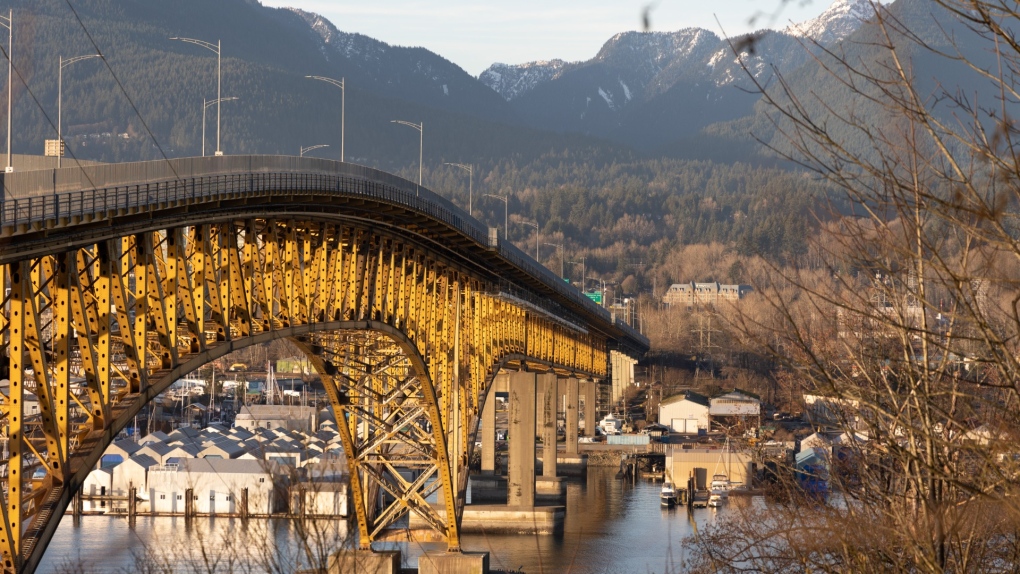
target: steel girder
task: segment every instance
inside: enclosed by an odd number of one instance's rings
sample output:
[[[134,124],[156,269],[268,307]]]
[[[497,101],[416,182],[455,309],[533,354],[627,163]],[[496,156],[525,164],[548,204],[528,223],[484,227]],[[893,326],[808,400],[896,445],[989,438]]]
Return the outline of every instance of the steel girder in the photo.
[[[3,503],[0,507],[0,548],[5,572],[32,572],[69,501],[113,438],[139,409],[183,374],[215,358],[244,347],[282,337],[294,337],[320,370],[334,407],[352,477],[352,492],[362,544],[367,546],[406,512],[417,512],[457,550],[472,437],[487,388],[500,365],[527,363],[603,377],[608,367],[606,339],[562,325],[500,296],[498,287],[442,257],[425,243],[367,226],[318,221],[247,218],[105,238],[84,247],[50,253],[0,266],[0,367],[11,385],[0,391],[0,424],[7,440],[6,458],[1,460]],[[423,502],[428,495],[441,490],[445,513],[441,515]],[[24,411],[28,392],[38,396],[39,413]],[[380,507],[365,502],[380,491],[388,503]]]

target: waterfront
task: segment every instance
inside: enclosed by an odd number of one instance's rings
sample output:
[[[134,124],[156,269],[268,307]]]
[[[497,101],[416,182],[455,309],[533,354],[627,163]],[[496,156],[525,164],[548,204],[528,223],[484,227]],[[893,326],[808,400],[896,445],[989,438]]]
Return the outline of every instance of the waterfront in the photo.
[[[697,509],[690,517],[685,509],[665,510],[659,506],[659,482],[616,480],[614,468],[591,468],[587,482],[568,483],[566,515],[563,532],[550,535],[495,535],[473,534],[464,536],[464,549],[489,551],[491,567],[507,570],[521,569],[526,574],[568,572],[614,574],[679,572],[684,550],[681,540],[694,532],[694,527],[703,528],[730,509]],[[138,571],[136,559],[150,547],[150,556],[180,572],[196,571],[189,567],[201,559],[202,547],[218,552],[221,559],[217,572],[289,572],[284,566],[297,564],[301,550],[292,545],[278,552],[268,564],[255,550],[269,537],[267,521],[251,520],[245,529],[239,519],[197,518],[188,531],[181,517],[140,517],[131,529],[125,517],[83,516],[81,527],[74,527],[70,516],[64,517],[48,549],[39,571],[46,574],[69,572],[105,573]],[[416,566],[418,555],[427,550],[442,550],[442,543],[399,543],[405,566]],[[276,521],[272,536],[279,541],[293,540],[292,532],[283,521]],[[343,531],[329,534],[330,540],[342,540]],[[731,504],[748,503],[748,499],[735,498]],[[157,568],[148,570],[162,572],[170,569]]]

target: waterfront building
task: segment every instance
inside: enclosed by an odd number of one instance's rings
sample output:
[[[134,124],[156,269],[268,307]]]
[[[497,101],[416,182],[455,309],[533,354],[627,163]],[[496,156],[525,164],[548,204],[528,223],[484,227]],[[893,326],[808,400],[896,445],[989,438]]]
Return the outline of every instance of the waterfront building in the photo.
[[[112,468],[111,489],[111,494],[115,496],[127,496],[131,487],[137,488],[140,493],[146,491],[147,484],[148,469],[159,464],[157,460],[145,453],[138,453]]]
[[[347,482],[330,482],[317,480],[315,481],[301,482],[291,486],[290,507],[292,511],[308,517],[348,517],[347,492]]]
[[[670,427],[674,432],[690,434],[696,434],[700,431],[707,431],[710,426],[710,402],[708,398],[698,393],[691,391],[687,391],[662,400],[659,406],[659,422]]]
[[[282,476],[274,463],[254,460],[182,459],[175,462],[154,467],[150,472],[149,488],[151,509],[157,513],[183,513],[187,509],[184,498],[189,490],[193,498],[193,511],[198,514],[219,515],[240,515],[244,513],[243,504],[247,501],[247,513],[254,515],[268,515],[282,510],[287,501],[281,501],[273,475]]]
[[[143,446],[152,443],[162,443],[166,442],[170,440],[169,436],[161,431],[156,431],[142,437],[138,440],[138,444]]]
[[[83,483],[82,488],[83,499],[82,504],[82,508],[83,512],[102,512],[106,510],[109,505],[105,501],[99,500],[90,500],[90,497],[104,497],[112,494],[113,490],[113,468],[98,468],[90,472]]]
[[[100,468],[111,468],[125,461],[139,451],[141,447],[138,443],[130,439],[123,439],[110,444],[101,456],[100,463]]]
[[[245,453],[245,449],[239,443],[227,440],[222,440],[218,441],[212,441],[196,455],[200,458],[236,459],[240,457]]]
[[[729,481],[733,484],[750,487],[753,474],[753,458],[752,453],[740,450],[722,449],[686,449],[673,447],[667,450],[665,464],[669,479],[676,485],[685,486],[688,478],[693,476],[696,468],[706,469],[708,478],[721,473],[727,475]]]
[[[174,448],[168,444],[160,441],[161,442],[154,442],[144,443],[142,447],[136,452],[136,455],[145,455],[151,457],[157,464],[161,464],[165,461],[169,454]]]

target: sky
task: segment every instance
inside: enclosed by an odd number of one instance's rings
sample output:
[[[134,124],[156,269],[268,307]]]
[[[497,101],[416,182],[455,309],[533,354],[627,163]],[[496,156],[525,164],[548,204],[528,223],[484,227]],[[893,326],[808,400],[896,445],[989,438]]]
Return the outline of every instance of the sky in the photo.
[[[721,36],[734,36],[762,28],[783,29],[791,22],[800,22],[815,17],[826,9],[832,0],[459,0],[377,0],[370,2],[346,0],[262,0],[263,5],[279,7],[291,6],[323,15],[341,31],[360,33],[392,45],[423,47],[455,63],[475,77],[495,62],[515,64],[538,60],[562,59],[568,61],[591,59],[609,38],[620,32],[643,29],[642,15],[647,5],[651,31],[673,31],[689,27],[705,28]]]

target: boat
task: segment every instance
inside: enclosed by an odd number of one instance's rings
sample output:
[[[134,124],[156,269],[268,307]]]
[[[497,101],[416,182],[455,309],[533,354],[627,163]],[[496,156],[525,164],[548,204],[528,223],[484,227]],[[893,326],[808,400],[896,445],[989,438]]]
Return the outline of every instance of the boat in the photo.
[[[726,499],[722,496],[713,492],[709,497],[707,504],[710,507],[722,507],[725,503]]]
[[[671,482],[665,481],[660,492],[660,505],[667,507],[671,507],[677,504],[677,493]]]
[[[717,495],[722,498],[728,498],[731,484],[726,474],[714,474],[711,481],[709,489],[712,495]]]
[[[608,435],[617,435],[621,434],[622,424],[623,426],[623,420],[616,417],[611,413],[608,413],[600,422],[599,427],[603,434]]]
[[[692,507],[697,508],[702,507],[706,507],[711,497],[709,491],[705,490],[695,490],[691,495],[690,503]]]

